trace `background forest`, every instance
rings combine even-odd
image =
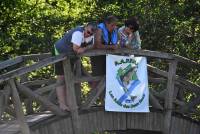
[[[108,14],[111,13],[117,16],[120,20],[119,27],[123,24],[123,20],[133,15],[138,17],[141,26],[140,31],[142,42],[142,49],[146,49],[151,50],[167,52],[177,54],[191,59],[200,63],[200,0],[2,0],[0,4],[0,60],[2,61],[15,56],[19,55],[50,52],[55,41],[62,36],[65,31],[77,25],[81,25],[90,21],[96,21],[100,20]],[[194,68],[188,75],[194,83],[200,84],[200,75]],[[185,71],[181,71],[182,75],[185,76]]]

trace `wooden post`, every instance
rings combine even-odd
[[[67,97],[66,103],[67,103],[70,109],[72,122],[73,129],[73,133],[76,134],[80,134],[80,128],[78,111],[78,107],[77,105],[75,92],[74,81],[73,75],[71,69],[70,59],[68,57],[67,59],[63,61],[63,65],[64,71],[65,82]]]
[[[0,120],[5,108],[4,103],[5,105],[5,98],[3,93],[4,92],[0,90]]]
[[[34,113],[32,105],[32,101],[30,98],[25,100],[26,112],[28,115],[31,114],[33,114]],[[23,83],[28,81],[28,74],[27,73],[20,76],[20,83]],[[23,63],[22,66],[25,66],[25,63]]]
[[[76,82],[75,87],[76,98],[78,106],[82,105],[81,104],[81,83],[77,83]],[[79,60],[76,61],[76,68],[75,73],[76,77],[81,77],[81,69],[82,67],[80,57]]]
[[[169,69],[167,77],[167,91],[165,97],[165,105],[164,120],[163,134],[170,134],[171,121],[171,117],[173,105],[173,97],[174,89],[175,81],[176,73],[177,61],[173,60],[171,61],[170,61],[169,65]]]
[[[19,123],[21,130],[22,134],[30,134],[30,130],[28,124],[26,123],[23,111],[22,105],[20,99],[15,83],[13,79],[11,79],[7,82],[9,82],[12,92],[12,96],[14,107],[16,114],[17,120]]]

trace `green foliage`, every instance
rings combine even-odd
[[[14,1],[2,1],[0,4],[0,31],[1,29],[0,38],[0,43],[1,51],[0,59],[6,59],[13,56],[24,54],[49,52],[51,49],[55,41],[62,36],[65,31],[77,25],[81,25],[89,21],[100,20],[110,13],[116,15],[120,20],[120,24],[123,24],[123,20],[131,16],[136,15],[140,21],[141,27],[140,31],[142,39],[142,47],[145,49],[156,50],[174,53],[199,61],[200,53],[199,55],[200,31],[200,19],[199,17],[200,3],[194,0],[190,1],[186,0],[180,1],[152,0],[154,1],[140,0],[128,0],[124,1],[118,0],[82,0],[84,1],[76,0],[29,0],[31,1],[25,0],[24,1],[16,0]]]

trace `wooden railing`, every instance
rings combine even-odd
[[[28,55],[20,56],[14,59],[5,61],[0,63],[0,71],[5,72],[0,75],[0,115],[8,114],[10,118],[16,119],[19,121],[21,128],[23,134],[29,134],[30,131],[24,117],[24,113],[27,115],[41,112],[46,110],[51,111],[58,116],[62,116],[68,114],[60,110],[57,105],[55,91],[56,86],[54,77],[47,79],[40,79],[28,80],[27,75],[29,73],[50,65],[57,63],[55,62],[63,61],[64,72],[68,96],[67,97],[73,123],[74,134],[78,134],[80,125],[78,121],[79,120],[78,111],[79,109],[90,109],[101,95],[105,89],[105,76],[98,76],[94,77],[83,68],[81,70],[81,61],[77,60],[75,74],[72,73],[69,60],[72,55],[61,55],[53,57],[49,54],[36,54],[34,55]],[[179,62],[180,63],[198,70],[200,69],[200,64],[186,58],[172,54],[152,51],[144,50],[134,50],[123,49],[119,50],[92,50],[78,56],[78,57],[103,55],[108,54],[133,54],[136,56],[142,56],[147,57],[149,65],[148,65],[150,89],[150,104],[152,108],[164,112],[164,119],[163,134],[169,134],[171,118],[173,112],[190,116],[191,114],[195,115],[199,115],[199,112],[197,108],[200,102],[200,86],[182,78],[176,74]],[[81,93],[80,83],[85,82],[89,82],[91,81],[100,81],[96,89],[91,90],[83,102],[81,99]],[[151,60],[161,60],[168,69],[164,71],[151,65]],[[28,61],[34,61],[35,63],[31,65],[25,66]],[[96,105],[103,105],[103,99],[101,103],[96,103]],[[188,96],[188,100],[184,99]],[[158,88],[159,85],[163,88]],[[8,69],[12,66],[11,70]],[[15,65],[19,65],[16,68]],[[34,107],[39,109],[33,109]]]

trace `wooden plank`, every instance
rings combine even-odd
[[[92,113],[89,113],[87,114],[88,118],[88,122],[90,123],[87,124],[87,128],[89,128],[89,132],[92,133],[90,132],[94,132],[94,128],[95,126],[93,122],[93,118]]]
[[[27,55],[23,55],[24,61],[31,60],[40,60],[51,57],[53,55],[50,53],[44,53],[40,54],[35,54]]]
[[[8,107],[9,98],[11,94],[11,90],[9,85],[7,84],[6,84],[3,89],[4,90],[0,90],[0,117],[1,119],[1,115],[4,113],[2,112],[6,112],[6,108]]]
[[[92,132],[98,132],[97,121],[97,117],[96,113],[97,111],[94,112],[93,113],[92,111],[91,116],[93,120],[93,122],[92,122],[94,126],[94,129],[93,127],[94,131]]]
[[[173,54],[161,52],[156,51],[142,50],[135,50],[124,48],[120,48],[122,49],[112,50],[88,50],[88,51],[84,53],[79,55],[80,56],[96,56],[100,55],[113,54],[122,54],[120,53],[129,54],[134,54],[136,56],[154,57],[157,58],[169,59],[173,59],[174,58]]]
[[[91,90],[90,95],[89,94],[88,98],[82,106],[83,109],[87,109],[91,107],[91,106],[96,100],[103,91],[105,88],[105,77],[103,77],[101,81],[99,83],[95,89]]]
[[[31,89],[17,82],[18,83],[16,83],[19,90],[20,91],[27,96],[30,97],[35,100],[39,102],[43,105],[48,109],[50,110],[57,115],[65,115],[65,113],[61,111],[59,107],[49,101],[45,98],[32,91]]]
[[[161,110],[165,109],[163,107],[159,102],[160,101],[156,99],[150,91],[149,93],[149,98],[150,102],[154,108],[156,108]]]
[[[62,120],[58,120],[60,121],[57,123],[59,127],[59,130],[56,131],[60,131],[61,134],[63,134],[67,133],[66,128],[66,124],[64,124],[64,119],[60,119]]]
[[[0,78],[0,82],[8,80],[15,77],[20,76],[24,74],[38,69],[54,63],[64,60],[66,57],[64,56],[67,56],[63,54],[61,55],[57,55],[59,56],[52,57],[42,60],[37,63],[27,67],[22,67],[17,69],[1,75]]]
[[[60,134],[60,129],[58,128],[57,121],[56,121],[49,123],[43,127],[46,127],[48,132],[47,134]],[[58,130],[59,130],[59,131],[58,132]]]
[[[48,84],[46,85],[51,84],[56,82],[56,79],[46,79],[42,80],[36,80],[23,82],[20,83],[26,86],[33,86],[45,84]]]
[[[149,65],[148,66],[148,71],[152,72],[159,75],[167,78],[168,77],[168,73],[165,71],[159,69],[153,66]]]
[[[82,105],[81,104],[81,84],[79,83],[75,83],[75,91],[77,103],[78,106]],[[76,64],[75,71],[75,76],[80,78],[81,76],[81,72],[82,74],[81,69],[82,67],[80,57],[76,62],[75,66]]]
[[[63,63],[64,72],[65,82],[67,97],[67,102],[66,102],[69,106],[69,107],[71,114],[72,121],[74,134],[79,134],[81,133],[80,130],[81,125],[80,127],[80,125],[78,112],[78,108],[76,98],[74,83],[73,75],[71,70],[71,66],[70,59],[68,58],[64,60]]]
[[[26,113],[29,115],[34,113],[33,107],[32,103],[34,102],[29,98],[30,99],[25,99],[24,101],[26,108]]]
[[[200,94],[200,86],[193,83],[189,81],[179,77],[176,77],[176,80],[179,84],[180,82],[181,87],[186,88],[184,89],[189,89],[198,94]]]
[[[0,93],[0,120],[5,109],[5,98],[3,93],[2,92],[1,90]]]
[[[82,134],[87,134],[90,132],[87,131],[87,127],[90,127],[88,125],[89,123],[87,118],[87,114],[83,114],[80,116],[81,126],[82,124],[81,129]]]
[[[154,78],[149,76],[148,79],[149,82],[156,83],[166,83],[168,81],[164,78]]]
[[[49,94],[48,96],[48,100],[53,103],[56,104],[56,97],[57,97],[56,93],[56,89],[53,89]]]
[[[176,98],[173,102],[178,105],[183,106],[187,104],[183,101],[181,101],[177,99]]]
[[[33,131],[32,130],[31,134],[40,134],[38,129]]]
[[[164,123],[163,134],[170,134],[171,118],[172,111],[173,105],[173,98],[174,88],[175,82],[176,72],[177,62],[173,60],[173,61],[170,62],[169,67],[167,82],[167,90],[165,100],[165,106],[164,119]]]
[[[0,63],[0,70],[8,67],[19,63],[23,62],[23,58],[24,57],[21,56],[17,57],[13,59],[8,60],[1,62]]]
[[[96,132],[100,132],[101,130],[99,120],[101,120],[98,115],[98,112],[100,111],[95,111],[95,113],[94,117],[95,115],[94,120],[95,120],[94,123],[95,121]]]
[[[33,92],[36,92],[34,93],[40,94],[40,95],[50,91],[56,88],[56,83],[43,87],[39,88]]]
[[[12,92],[12,96],[15,112],[16,110],[17,121],[19,122],[22,134],[30,134],[30,130],[25,120],[24,114],[23,112],[22,105],[20,99],[15,83],[13,79],[11,79],[7,82],[9,82]]]
[[[193,83],[178,76],[177,75],[175,79],[176,83],[174,83],[185,88],[187,88],[195,92],[196,93],[200,94],[200,86]],[[148,65],[148,69],[149,71],[157,74],[164,77],[168,77],[167,74],[167,72],[159,69],[155,67]]]
[[[184,113],[188,112],[194,108],[194,106],[198,105],[199,103],[200,105],[200,96],[197,97],[185,105],[184,104],[181,108],[181,112]]]
[[[189,59],[185,57],[184,57],[174,54],[175,58],[174,56],[174,59],[179,62],[184,64],[185,65],[189,67],[194,66],[192,67],[196,67],[200,69],[200,64],[199,63]]]
[[[14,117],[16,117],[16,113],[14,109],[10,106],[8,106],[5,108],[5,112]]]
[[[94,81],[98,81],[102,79],[104,77],[102,76],[94,76],[96,77],[88,76],[82,76],[80,77],[75,77],[74,80],[75,83],[87,82]]]
[[[109,113],[104,111],[102,114],[102,119],[101,117],[102,121],[103,124],[102,125],[103,130],[109,130],[107,129],[109,125],[108,126],[108,122],[107,113]]]
[[[163,100],[164,100],[164,96],[161,96],[161,94],[153,89],[150,89],[150,91],[152,94],[153,95],[158,99]],[[161,90],[161,92],[162,92],[162,91]]]

